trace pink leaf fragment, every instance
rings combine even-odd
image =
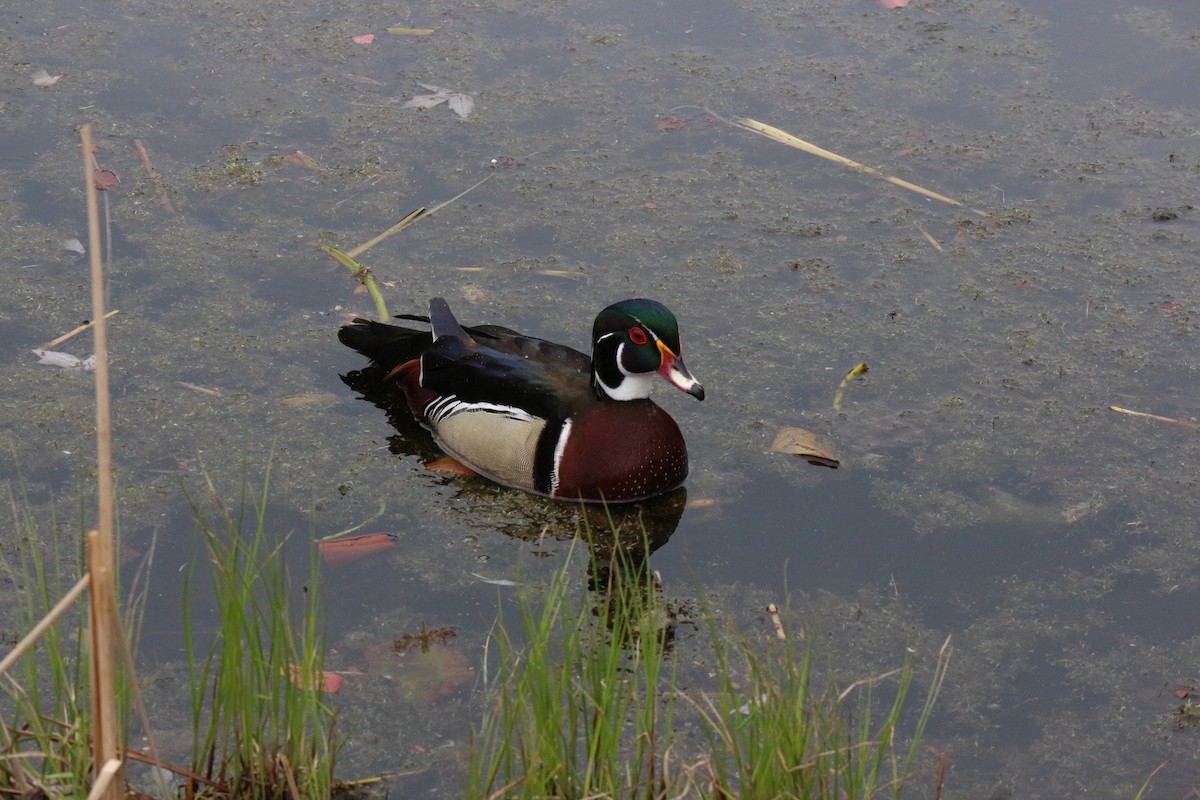
[[[351,37],[353,42],[360,45],[370,45],[375,39],[375,34],[364,34]]]

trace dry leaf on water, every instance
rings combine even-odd
[[[291,152],[287,157],[288,162],[310,170],[319,171],[321,168],[320,164],[314,159],[298,149]]]
[[[472,98],[467,95],[459,93],[452,93],[448,99],[448,107],[462,118],[468,117],[472,111],[474,106],[474,102]]]
[[[803,457],[812,465],[836,468],[841,463],[836,456],[836,449],[832,441],[825,436],[811,432],[803,428],[787,426],[780,429],[770,447],[770,451]]]
[[[51,86],[58,82],[62,75],[55,75],[51,76],[45,69],[38,69],[33,72],[31,77],[34,85],[40,87],[46,87]]]
[[[432,85],[421,83],[421,86],[431,92],[431,94],[417,95],[403,104],[402,108],[414,108],[429,109],[445,103],[462,118],[467,118],[474,109],[474,100],[468,95]]]
[[[352,37],[353,42],[360,45],[368,45],[374,42],[375,36],[374,34],[365,34],[363,35],[357,35]]]

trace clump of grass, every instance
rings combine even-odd
[[[910,664],[879,678],[857,681],[842,691],[832,682],[813,682],[811,646],[779,629],[780,639],[766,644],[729,634],[714,614],[707,614],[715,670],[711,686],[687,691],[679,690],[672,640],[673,614],[646,566],[618,553],[613,569],[593,564],[593,573],[611,576],[594,605],[576,598],[572,580],[575,547],[540,598],[526,593],[517,602],[519,628],[510,629],[501,610],[494,636],[498,667],[484,671],[495,704],[484,720],[468,764],[468,796],[486,798],[657,798],[680,797],[809,799],[899,797],[912,775],[921,737],[946,671],[948,647],[943,647],[926,700],[907,739],[899,731],[913,675]],[[875,695],[886,687],[891,701],[878,705]],[[707,749],[696,743],[695,729],[702,730]]]
[[[593,608],[573,600],[572,581],[574,556],[570,555],[542,596],[539,609],[527,595],[518,602],[520,643],[500,616],[496,629],[497,674],[489,678],[496,705],[485,721],[469,764],[470,796],[503,796],[511,798],[657,796],[660,784],[660,731],[669,730],[673,698],[659,704],[657,692],[668,658],[669,639],[665,603],[646,570],[619,563],[615,569],[598,569],[609,578]]]
[[[911,663],[879,677],[857,680],[842,690],[833,678],[814,682],[811,646],[789,635],[781,623],[771,648],[756,647],[742,638],[724,636],[716,621],[710,617],[709,624],[717,663],[715,691],[689,698],[701,717],[711,748],[704,764],[711,796],[753,798],[851,798],[900,797],[914,772],[914,759],[948,667],[949,641],[942,647],[931,686],[911,734],[902,738],[899,726],[913,678]],[[876,688],[886,686],[892,700],[880,705],[875,695]],[[743,676],[744,688],[735,684],[734,674]]]
[[[86,617],[73,610],[45,628],[36,645],[21,655],[22,681],[4,675],[6,701],[0,720],[0,794],[15,793],[19,796],[85,796],[92,771],[88,698],[89,672],[84,650]],[[56,547],[44,553],[34,518],[10,496],[15,531],[20,531],[27,546],[21,548],[21,563],[4,565],[11,583],[22,588],[21,620],[30,630],[47,617],[70,588],[63,580],[70,570],[82,571],[81,554],[64,555]]]
[[[247,497],[243,497],[241,514],[232,515],[209,484],[216,517],[197,512],[197,522],[208,556],[218,612],[217,635],[206,656],[198,653],[189,612],[191,575],[185,580],[184,626],[191,685],[194,735],[192,771],[207,778],[205,786],[196,788],[196,797],[279,798],[327,798],[333,794],[337,741],[334,734],[335,713],[322,699],[323,659],[323,632],[318,623],[316,559],[303,587],[290,586],[281,553],[282,539],[273,541],[267,526],[267,481],[253,510],[253,519],[246,523]],[[293,600],[302,590],[303,602]]]

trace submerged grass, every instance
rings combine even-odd
[[[210,495],[216,508],[215,517],[196,511],[197,523],[204,542],[214,587],[218,614],[216,637],[205,656],[198,649],[190,616],[192,577],[189,571],[184,592],[184,627],[192,696],[193,740],[192,771],[208,780],[195,796],[254,798],[328,798],[335,792],[334,771],[337,749],[334,712],[322,695],[323,665],[323,630],[318,624],[316,560],[304,587],[290,586],[282,557],[283,539],[272,541],[266,519],[267,481],[253,508],[253,519],[246,520],[247,497],[235,518],[210,485]],[[302,604],[292,600],[302,590]]]
[[[710,686],[693,691],[678,688],[673,638],[674,616],[648,568],[627,559],[611,565],[592,565],[593,573],[610,576],[591,606],[573,596],[573,553],[539,599],[526,593],[517,602],[518,625],[511,629],[502,610],[493,636],[498,663],[494,673],[484,670],[493,704],[480,729],[470,757],[467,795],[478,798],[662,798],[688,796],[719,798],[870,798],[901,795],[912,776],[921,736],[946,673],[949,646],[943,646],[929,691],[910,733],[902,737],[900,727],[913,675],[911,666],[839,689],[833,680],[813,681],[812,647],[780,630],[781,640],[761,644],[727,632],[715,614],[708,615],[714,669]],[[891,701],[880,705],[874,693],[885,685]],[[698,726],[708,747],[695,740]]]

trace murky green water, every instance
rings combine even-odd
[[[686,510],[652,561],[681,600],[706,591],[752,631],[765,601],[802,596],[827,625],[832,652],[850,675],[896,666],[910,649],[927,670],[946,635],[954,635],[954,662],[929,744],[950,754],[947,793],[963,797],[1132,796],[1153,768],[1171,758],[1148,797],[1180,797],[1195,788],[1196,731],[1175,728],[1176,690],[1198,682],[1197,431],[1111,412],[1110,404],[1190,421],[1197,410],[1197,181],[1200,176],[1200,8],[1190,1],[1142,3],[926,2],[888,13],[867,0],[703,4],[355,3],[319,12],[299,3],[9,4],[0,15],[0,230],[4,230],[0,372],[7,404],[1,477],[71,521],[77,477],[93,470],[91,380],[36,364],[27,352],[90,315],[85,260],[60,244],[85,235],[75,125],[93,122],[100,166],[119,172],[123,188],[109,196],[114,260],[110,274],[116,441],[124,541],[139,552],[158,542],[144,643],[154,686],[179,688],[179,566],[196,552],[183,487],[198,487],[204,471],[231,497],[273,457],[273,518],[296,537],[340,531],[385,511],[369,528],[395,533],[400,544],[379,559],[328,571],[334,667],[353,672],[338,698],[349,735],[346,778],[383,769],[425,771],[396,781],[397,793],[455,795],[470,722],[480,712],[468,679],[429,694],[406,694],[371,649],[424,627],[456,626],[455,651],[475,671],[502,589],[476,578],[533,579],[559,559],[574,512],[506,490],[425,472],[432,448],[411,425],[400,434],[338,379],[362,363],[336,342],[336,327],[371,303],[314,242],[349,247],[490,175],[466,199],[369,251],[394,312],[419,311],[431,294],[445,295],[466,322],[496,322],[583,347],[594,311],[623,296],[658,297],[678,313],[689,365],[710,392],[702,405],[664,387],[658,398],[684,428],[694,460]],[[679,105],[749,116],[988,212],[978,216],[818,160]],[[847,467],[833,473],[766,450],[781,425],[804,425],[836,440]],[[401,108],[422,82],[472,94],[473,116]],[[175,210],[168,213],[130,143],[138,138],[152,156]],[[859,360],[871,367],[832,410],[840,379]],[[431,36],[388,35],[388,25],[436,28]],[[679,130],[658,130],[664,116],[687,120]],[[61,79],[35,87],[35,69]]]

